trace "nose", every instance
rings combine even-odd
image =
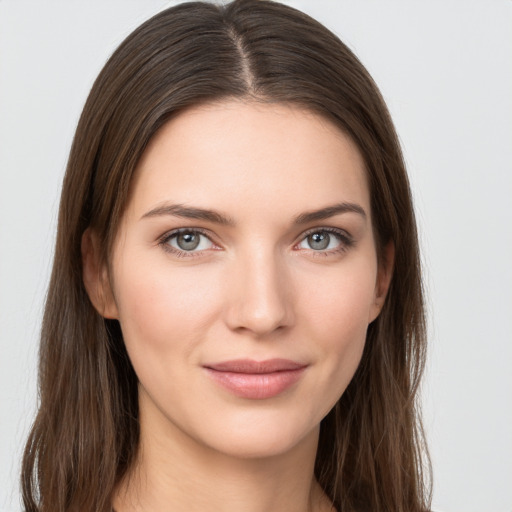
[[[232,273],[229,279],[230,283],[228,294],[229,298],[226,321],[230,329],[240,332],[247,332],[257,337],[262,337],[292,325],[293,321],[293,289],[285,264],[273,254],[253,254],[236,262]]]

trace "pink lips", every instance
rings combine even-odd
[[[265,361],[233,360],[204,366],[210,377],[218,383],[240,397],[252,399],[264,399],[273,397],[278,395],[290,387],[299,380],[307,365],[284,359],[273,359]]]

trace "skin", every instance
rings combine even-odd
[[[320,422],[346,389],[357,368],[364,346],[367,327],[380,312],[390,281],[391,267],[379,267],[371,222],[370,197],[362,158],[354,143],[329,121],[297,107],[230,101],[194,107],[169,122],[157,133],[140,161],[108,269],[99,263],[99,242],[90,229],[83,238],[84,280],[92,301],[103,316],[119,320],[129,355],[139,379],[141,442],[136,465],[116,492],[114,504],[117,511],[236,511],[253,512],[331,510],[331,506],[314,479],[313,471]],[[205,370],[205,365],[236,359],[265,360],[282,357],[305,365],[298,381],[276,396],[260,399],[241,397],[219,385]],[[230,224],[176,215],[170,205],[219,211]],[[338,212],[326,218],[297,223],[298,216],[345,202],[362,210]],[[180,251],[175,229],[201,229],[200,244],[194,251]],[[330,239],[327,250],[311,244],[311,233]],[[392,247],[387,247],[387,262],[392,262]]]

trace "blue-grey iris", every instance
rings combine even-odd
[[[307,237],[308,244],[312,249],[317,250],[325,250],[328,246],[330,241],[330,237],[329,233],[325,232],[317,232],[312,234]]]
[[[176,238],[176,242],[179,248],[185,251],[189,251],[193,250],[197,248],[200,242],[200,234],[192,232],[184,232],[178,234]]]

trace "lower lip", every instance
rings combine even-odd
[[[305,367],[297,369],[255,374],[220,371],[206,368],[209,376],[222,386],[230,391],[234,394],[239,397],[251,399],[265,399],[274,397],[282,393],[298,381],[302,375]]]

